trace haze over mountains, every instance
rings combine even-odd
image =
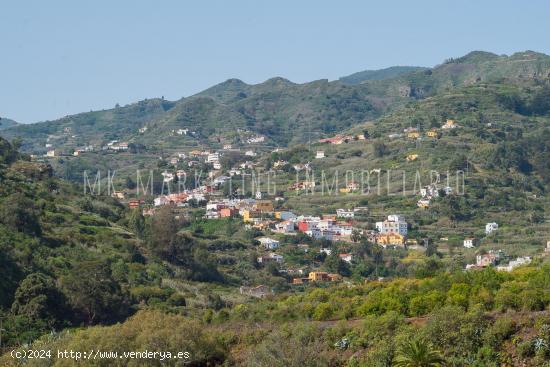
[[[243,131],[265,135],[273,145],[284,145],[302,142],[349,128],[363,122],[376,119],[411,102],[446,93],[454,89],[482,83],[502,83],[521,88],[535,87],[550,76],[550,56],[532,51],[519,52],[509,56],[503,56],[481,51],[475,51],[457,59],[450,59],[433,68],[399,67],[356,73],[336,81],[319,80],[297,85],[283,78],[273,78],[259,84],[249,85],[237,79],[230,79],[192,96],[172,102],[161,99],[149,99],[121,107],[72,115],[56,120],[12,127],[2,130],[1,135],[9,139],[20,137],[23,141],[22,150],[42,152],[49,136],[57,136],[56,146],[64,148],[90,144],[99,145],[106,141],[115,139],[146,144],[156,142],[174,129],[189,128],[197,132],[197,137],[205,141],[221,135],[238,142]],[[148,126],[147,132],[141,135],[136,131],[143,126]],[[71,135],[61,136],[63,132],[71,130]]]

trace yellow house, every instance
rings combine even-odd
[[[243,217],[243,221],[246,222],[253,222],[253,219],[258,218],[262,215],[261,214],[259,211],[245,210],[244,210],[242,215]]]
[[[324,281],[328,280],[328,273],[324,272],[310,272],[308,277],[310,280],[311,281]]]
[[[405,242],[405,237],[401,234],[392,232],[394,233],[391,233],[379,234],[377,238],[377,243],[380,245],[395,245],[404,246]]]
[[[431,130],[426,133],[426,135],[429,137],[434,138],[438,137],[438,132],[435,130]]]
[[[338,190],[342,193],[348,193],[356,191],[359,189],[359,184],[356,182],[353,181],[348,183],[347,184],[345,188],[341,188]]]
[[[413,132],[409,132],[407,135],[408,138],[414,139],[418,139],[420,137],[420,133],[415,131]]]
[[[421,199],[417,201],[417,206],[421,208],[426,209],[430,207],[430,200],[428,199]]]
[[[409,161],[413,161],[417,160],[418,156],[418,154],[410,154],[406,156],[406,160]]]

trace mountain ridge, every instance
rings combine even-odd
[[[550,79],[550,56],[532,51],[517,52],[509,56],[482,51],[473,51],[461,57],[449,59],[433,68],[417,70],[378,80],[367,80],[355,85],[348,85],[340,80],[330,81],[323,79],[299,84],[280,77],[275,77],[258,84],[248,84],[238,79],[229,79],[191,96],[174,101],[151,99],[112,109],[84,113],[68,116],[55,120],[26,125],[19,125],[3,130],[1,134],[10,140],[20,136],[23,140],[22,150],[29,152],[44,152],[46,141],[54,136],[55,147],[63,149],[92,144],[100,146],[110,140],[122,140],[148,145],[166,141],[174,130],[187,128],[197,132],[196,137],[207,144],[212,136],[227,136],[230,143],[239,143],[243,132],[264,135],[274,144],[285,145],[298,143],[350,128],[365,121],[375,119],[390,111],[400,108],[410,102],[442,93],[447,93],[454,88],[485,82],[503,82],[512,85],[535,86]],[[140,127],[148,127],[148,131],[142,135],[137,132]]]

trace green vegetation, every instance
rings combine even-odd
[[[334,82],[322,80],[298,85],[278,77],[254,86],[232,79],[177,102],[154,99],[31,125],[18,125],[0,130],[12,143],[0,138],[0,313],[1,327],[0,365],[69,366],[74,360],[14,360],[4,352],[23,347],[80,350],[189,352],[188,365],[297,366],[548,366],[550,355],[550,266],[543,250],[549,237],[550,144],[550,57],[528,51],[505,57],[477,51],[430,69],[392,68],[374,73],[358,73]],[[241,218],[204,219],[205,209],[195,199],[182,206],[166,205],[150,215],[108,196],[83,194],[83,170],[93,179],[96,171],[118,170],[114,185],[125,189],[126,201],[137,197],[138,180],[134,171],[155,171],[154,196],[164,190],[161,171],[185,171],[189,187],[207,182],[206,176],[214,170],[202,159],[192,168],[186,161],[170,162],[175,153],[219,149],[227,143],[242,150],[222,150],[220,176],[248,161],[260,174],[275,169],[276,208],[316,216],[362,207],[353,216],[354,235],[339,241],[315,240],[302,233],[287,235],[244,225]],[[370,241],[368,231],[392,212],[406,216],[410,248],[385,248]],[[533,262],[508,273],[494,270],[463,271],[479,255],[500,248],[511,256],[533,256]],[[439,172],[439,186],[451,186],[451,192],[439,191],[426,207],[418,207],[419,189],[430,183],[434,171]],[[248,167],[236,175],[235,186],[225,185],[211,197],[256,194],[239,180],[253,171]],[[342,281],[291,284],[292,279],[314,270],[340,274]],[[278,240],[284,263],[259,261],[270,252],[256,240],[265,234]],[[317,185],[311,194],[289,188],[298,180],[306,180],[305,172],[294,168],[299,164],[311,167]],[[117,365],[181,365],[182,360],[150,361],[123,359]],[[111,140],[129,141],[129,149],[124,153],[98,149]],[[345,193],[346,180],[361,181],[366,171],[371,186]],[[32,159],[23,152],[44,154],[47,143],[62,154],[52,159]],[[317,139],[338,134],[352,136],[341,144],[321,144]],[[260,285],[267,290],[260,300],[238,290]],[[96,151],[72,156],[73,149],[94,144]],[[461,245],[465,237],[477,238],[476,249],[467,249]],[[499,230],[489,235],[484,232],[486,222],[498,222]],[[83,365],[110,366],[113,360],[83,361]],[[246,143],[255,134],[267,137],[265,143]],[[458,128],[441,129],[447,118],[455,121]],[[463,171],[464,186],[457,182],[456,171]],[[342,253],[354,254],[349,263],[339,258]],[[243,154],[248,148],[259,154],[255,157]],[[324,151],[325,158],[315,159],[315,151]],[[204,172],[202,179],[193,176],[194,169]],[[143,200],[150,206],[153,198],[147,195]],[[406,134],[416,127],[417,137]],[[408,179],[403,192],[402,174]],[[332,249],[328,257],[320,248]],[[186,127],[188,134],[175,132]]]

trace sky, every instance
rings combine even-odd
[[[377,69],[397,65],[433,66],[450,57],[459,57],[473,50],[483,50],[501,54],[530,50],[550,54],[550,21],[550,2],[545,0],[515,1],[472,0],[360,1],[288,0],[254,1],[174,0],[60,1],[1,0],[0,8],[0,116],[26,123],[54,119],[70,114],[113,107],[117,103],[123,105],[147,98],[162,97],[172,100],[191,95],[230,78],[237,78],[254,85],[277,75],[299,83],[320,79],[332,80],[364,69]]]

